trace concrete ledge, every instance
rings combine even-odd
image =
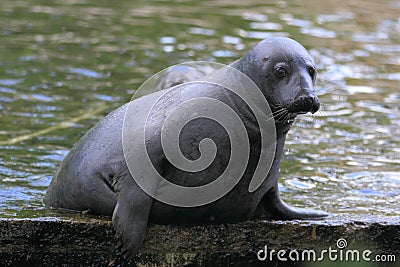
[[[290,250],[295,249],[299,251],[312,249],[319,251],[330,248],[337,249],[336,243],[339,238],[344,238],[347,242],[347,249],[369,249],[375,254],[391,254],[396,255],[397,265],[400,261],[400,217],[392,217],[349,220],[337,219],[318,221],[291,221],[287,222],[279,221],[250,221],[234,224],[194,226],[171,226],[153,225],[148,228],[144,245],[140,253],[134,260],[127,262],[122,262],[115,245],[113,228],[110,220],[85,217],[82,220],[33,219],[29,220],[0,219],[0,258],[2,265],[39,266],[76,266],[115,266],[119,264],[134,266],[252,266],[269,264],[257,259],[256,253],[267,244],[269,250]]]

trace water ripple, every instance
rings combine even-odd
[[[68,70],[70,73],[77,74],[91,78],[102,78],[103,76],[103,75],[95,71],[87,69],[81,68],[69,68]]]

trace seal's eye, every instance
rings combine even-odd
[[[315,67],[311,66],[309,66],[308,69],[308,71],[313,81],[314,79],[315,81],[316,75],[316,71]]]
[[[278,78],[282,78],[286,76],[287,75],[287,71],[284,67],[280,66],[276,66],[278,67],[275,67],[274,72],[276,77]]]

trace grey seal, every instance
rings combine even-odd
[[[159,112],[180,104],[183,94],[188,99],[203,96],[215,98],[231,106],[243,121],[251,143],[251,152],[246,169],[241,179],[231,191],[218,200],[208,204],[196,207],[180,207],[168,205],[157,200],[145,193],[133,178],[127,167],[122,145],[122,130],[124,117],[128,104],[116,109],[99,122],[78,141],[64,159],[51,182],[44,199],[45,204],[54,208],[82,211],[89,210],[96,214],[111,216],[122,254],[126,259],[134,256],[141,247],[148,223],[165,224],[191,224],[224,223],[260,218],[288,220],[295,219],[315,219],[327,216],[327,212],[290,207],[282,201],[278,189],[278,176],[286,135],[297,115],[309,112],[314,113],[319,109],[320,103],[314,91],[314,85],[317,73],[314,61],[305,48],[290,38],[269,38],[260,42],[241,58],[229,65],[245,74],[260,88],[274,115],[276,132],[276,148],[271,168],[265,174],[266,178],[259,188],[253,192],[247,191],[251,175],[256,166],[257,158],[260,154],[260,134],[254,121],[254,115],[240,98],[212,84],[191,83],[179,84],[166,101],[160,103]],[[162,116],[156,112],[148,118],[151,122],[151,135],[146,137],[149,153],[154,165],[163,176],[174,183],[186,186],[196,186],[209,183],[212,175],[221,173],[228,163],[230,148],[225,131],[222,126],[206,118],[194,120],[186,126],[182,134],[180,146],[184,155],[193,160],[199,157],[198,143],[206,137],[213,139],[217,145],[218,151],[214,162],[204,171],[193,173],[179,170],[166,160],[160,141],[160,129],[162,125]],[[160,98],[162,91],[137,98],[130,104],[139,110],[147,105],[155,98]],[[173,80],[168,82],[168,75],[161,84],[173,85],[197,76],[190,71],[190,77],[186,79],[184,72],[172,74]]]

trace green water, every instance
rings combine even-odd
[[[400,215],[400,108],[400,4],[396,1],[333,1],[298,1],[239,1],[94,1],[2,0],[0,4],[0,217],[17,218],[59,216],[44,207],[42,201],[45,191],[62,159],[75,142],[92,126],[110,111],[128,101],[137,87],[151,75],[170,65],[193,60],[210,60],[228,64],[237,59],[259,40],[271,36],[288,36],[301,42],[316,59],[319,70],[317,89],[323,107],[317,114],[298,117],[289,135],[281,170],[280,185],[284,199],[292,205],[318,207],[340,216]]]

